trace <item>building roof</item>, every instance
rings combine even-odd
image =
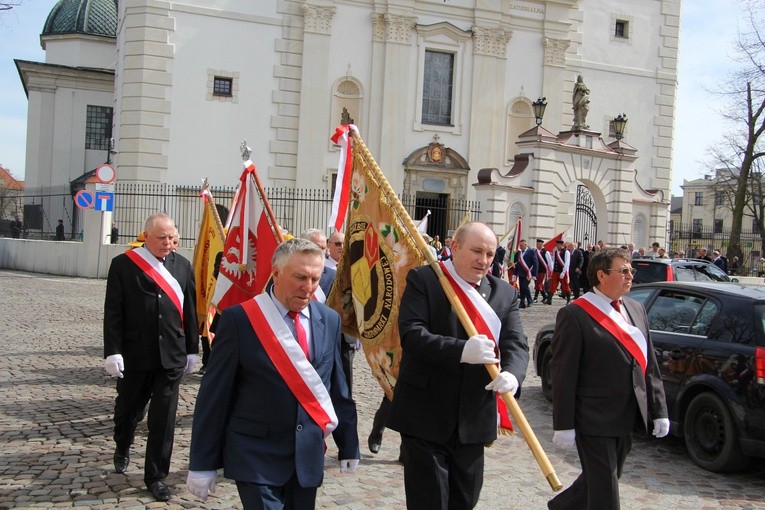
[[[117,18],[117,0],[59,0],[48,15],[41,36],[68,34],[75,33],[116,38]]]
[[[20,181],[16,179],[10,174],[9,170],[4,167],[0,163],[0,181],[2,182],[2,186],[7,189],[24,190],[24,181]]]

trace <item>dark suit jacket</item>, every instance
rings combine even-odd
[[[527,247],[525,253],[518,249],[516,257],[518,261],[515,265],[515,274],[519,277],[526,278],[527,274],[520,261],[520,257],[522,256],[524,261],[531,271],[531,276],[536,278],[538,270],[538,262],[535,251],[536,250]]]
[[[571,253],[569,269],[571,274],[580,274],[575,271],[577,268],[581,270],[583,266],[584,260],[584,255],[582,250],[576,247]]]
[[[485,443],[496,439],[497,427],[496,405],[493,393],[484,389],[491,380],[484,366],[460,363],[460,359],[468,336],[454,312],[432,269],[427,265],[409,271],[400,309],[399,324],[403,354],[388,423],[389,427],[403,434],[435,442],[446,442],[456,430],[462,444]],[[488,275],[482,279],[478,292],[486,295],[488,302],[502,321],[499,344],[501,369],[513,373],[521,383],[524,379],[529,359],[527,341],[521,326],[517,291],[506,282]]]
[[[328,297],[335,279],[336,275],[336,270],[328,267],[324,266],[320,280],[319,285],[323,292]]]
[[[283,486],[295,472],[301,487],[316,487],[322,484],[324,469],[324,438],[321,429],[298,403],[266,353],[240,304],[224,310],[206,371],[201,382],[194,413],[189,469],[196,471],[215,470],[223,466],[226,478],[274,486]],[[360,459],[355,402],[349,398],[340,356],[340,320],[336,312],[317,302],[310,301],[312,356],[311,362],[329,392],[339,423],[333,436],[338,446],[340,459]]]
[[[646,314],[642,304],[623,296],[622,303],[634,325],[644,333],[648,343],[648,366],[644,377],[639,365],[620,343],[581,308],[573,304],[564,307],[558,312],[552,346],[553,430],[568,430],[573,429],[582,434],[612,437],[629,435],[634,427],[637,411],[641,416],[641,420],[648,431],[649,420],[668,417],[664,389],[648,329]]]
[[[122,354],[126,370],[150,370],[160,368],[176,368],[185,367],[187,354],[199,353],[199,340],[195,301],[195,286],[192,266],[188,260],[173,251],[165,259],[165,267],[179,283],[184,295],[184,320],[182,325],[177,309],[157,284],[124,253],[114,257],[109,268],[104,309],[104,357],[114,354]]]

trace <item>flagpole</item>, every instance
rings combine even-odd
[[[391,204],[399,220],[414,239],[417,246],[435,272],[445,293],[468,335],[473,336],[479,334],[468,315],[442,271],[435,257],[400,201],[363,141],[357,132],[352,130],[351,135],[363,155],[371,162],[371,170],[375,172],[373,176]],[[549,484],[554,491],[559,491],[562,486],[548,458],[513,395],[507,392],[500,395],[508,408]],[[500,373],[496,365],[484,365],[493,381]]]
[[[266,195],[263,186],[256,171],[251,173],[257,188],[261,201],[266,213],[271,228],[280,244],[285,241],[282,233]],[[250,160],[251,150],[246,144],[246,140],[242,140],[240,147],[242,154],[242,160],[245,161]]]
[[[221,239],[225,240],[225,231],[215,203],[214,198],[212,194],[209,190],[210,185],[207,176],[203,180],[202,191],[207,193],[207,198],[205,202],[205,206],[207,206],[207,199],[209,201],[215,222],[219,235]]]

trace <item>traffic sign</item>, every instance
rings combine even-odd
[[[95,191],[98,192],[102,192],[115,193],[116,184],[112,183],[95,183]]]
[[[85,190],[80,190],[75,196],[75,203],[78,208],[83,209],[92,209],[95,201],[93,193],[89,191]]]
[[[108,212],[112,212],[114,209],[114,193],[103,192],[97,191],[95,194],[95,200],[94,209],[97,211]]]
[[[116,173],[114,169],[111,165],[107,164],[101,164],[96,170],[95,174],[97,179],[103,183],[113,183],[116,177]]]

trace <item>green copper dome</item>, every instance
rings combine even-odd
[[[117,17],[117,0],[59,0],[48,16],[41,36],[76,33],[109,37],[116,37]]]

